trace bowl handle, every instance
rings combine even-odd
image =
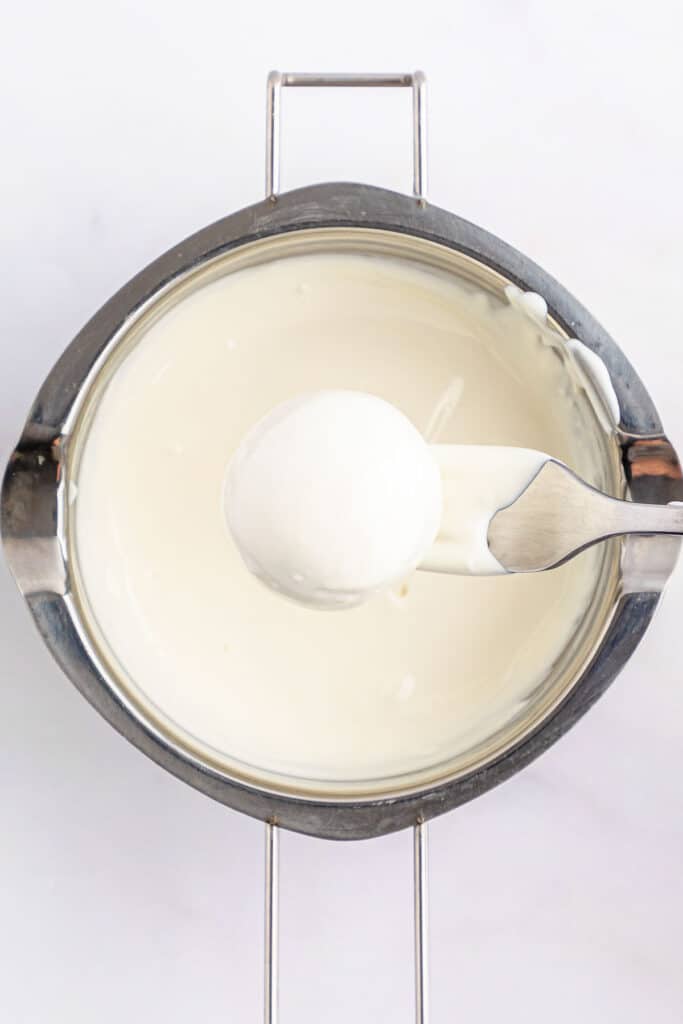
[[[264,946],[264,1024],[278,1024],[278,976],[279,944],[278,912],[279,896],[279,828],[273,820],[266,822],[265,847],[265,923]],[[414,869],[414,945],[415,967],[415,1024],[427,1024],[428,1016],[427,984],[428,980],[427,903],[428,899],[427,852],[427,823],[420,817],[413,827]]]
[[[282,87],[366,87],[411,88],[413,99],[413,193],[420,205],[424,205],[426,194],[426,78],[423,72],[388,74],[355,74],[301,73],[270,71],[267,81],[266,151],[266,168],[265,185],[266,197],[275,202],[280,189],[280,93]]]

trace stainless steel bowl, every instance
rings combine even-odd
[[[99,391],[141,325],[214,275],[290,252],[351,250],[399,255],[466,276],[493,291],[511,282],[544,295],[557,330],[579,339],[604,361],[619,401],[622,422],[611,437],[597,431],[606,490],[641,501],[662,503],[683,498],[683,482],[677,456],[664,436],[656,410],[625,356],[592,318],[556,281],[512,248],[467,221],[410,197],[357,184],[325,184],[301,189],[242,210],[193,235],[142,271],[102,308],[65,351],[41,389],[6,474],[2,494],[2,531],[8,560],[37,625],[59,664],[84,695],[117,730],[166,769],[215,799],[251,815],[302,832],[335,839],[355,839],[384,834],[447,811],[509,777],[542,752],[578,719],[616,676],[645,631],[677,555],[678,541],[665,538],[631,538],[605,547],[601,585],[571,647],[560,657],[552,675],[518,719],[497,732],[487,743],[424,784],[400,787],[370,798],[296,792],[296,787],[260,784],[184,743],[126,692],[84,615],[74,571],[65,487],[78,456],[74,429],[97,401]]]
[[[677,538],[632,537],[603,546],[601,579],[576,634],[518,716],[473,749],[421,780],[368,796],[329,792],[297,792],[296,785],[263,783],[192,744],[128,690],[89,616],[80,592],[66,488],[79,463],[79,427],[86,424],[104,385],[143,325],[211,277],[290,252],[353,250],[394,255],[466,277],[494,295],[511,283],[544,296],[553,325],[560,335],[577,338],[604,362],[619,403],[621,420],[609,434],[599,427],[597,410],[587,400],[604,491],[641,502],[663,503],[683,499],[682,471],[646,390],[622,352],[584,308],[544,271],[502,241],[455,215],[426,204],[424,75],[301,75],[272,72],[267,83],[266,200],[199,231],[144,269],[99,311],[64,352],[41,388],[5,474],[1,498],[1,528],[7,559],[40,632],[59,665],[87,699],[125,737],[167,770],[212,798],[266,822],[265,1024],[274,1024],[277,1014],[277,826],[331,839],[361,839],[414,825],[416,1022],[426,1020],[426,820],[471,799],[520,770],[569,729],[612,682],[644,634],[679,551]],[[280,90],[284,86],[349,86],[409,87],[413,95],[414,193],[411,197],[357,184],[322,184],[278,196]]]

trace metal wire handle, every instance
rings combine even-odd
[[[267,197],[275,201],[280,188],[280,95],[282,87],[328,87],[411,88],[413,100],[413,193],[421,205],[425,204],[427,171],[426,140],[426,78],[423,72],[384,74],[361,74],[299,73],[270,71],[267,81],[266,163],[265,189]]]
[[[421,205],[425,204],[426,185],[426,77],[421,71],[402,74],[336,74],[290,73],[271,71],[267,81],[266,162],[266,197],[276,201],[280,183],[280,93],[282,87],[405,87],[413,89],[413,193]],[[278,910],[279,888],[279,831],[275,820],[266,823],[265,844],[264,985],[264,1024],[278,1024],[278,975],[279,945]],[[415,1024],[427,1024],[428,947],[427,942],[427,825],[420,819],[415,823],[413,836],[415,996]]]
[[[279,908],[279,831],[275,824],[267,821],[265,840],[265,909],[264,922],[265,926],[264,957],[264,1024],[276,1024],[278,1017],[278,986],[279,922],[278,918]]]
[[[427,1024],[428,1018],[428,864],[427,823],[420,819],[414,827],[414,949],[415,971],[415,1024]]]
[[[264,986],[264,1024],[277,1024],[278,1018],[279,905],[279,829],[273,821],[266,823],[265,845]],[[428,1024],[428,913],[427,824],[419,819],[413,830],[414,914],[415,1002],[415,1024]]]

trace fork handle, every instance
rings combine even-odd
[[[605,537],[630,534],[654,534],[677,535],[683,534],[683,503],[674,503],[667,505],[651,505],[609,498],[605,507]]]

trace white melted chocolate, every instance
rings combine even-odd
[[[490,524],[496,513],[514,502],[526,489],[548,459],[548,455],[535,450],[504,446],[454,445],[438,445],[431,448],[441,472],[442,486],[442,509],[441,524],[435,541],[420,561],[419,568],[436,572],[485,575],[496,575],[507,572],[489,549],[488,532]]]
[[[80,592],[94,631],[131,694],[151,707],[166,729],[188,735],[222,761],[261,778],[294,778],[299,789],[320,790],[338,784],[351,793],[385,791],[390,780],[428,771],[461,755],[515,717],[574,635],[595,591],[600,553],[591,550],[556,571],[536,575],[469,578],[418,571],[365,605],[329,615],[283,600],[256,580],[243,563],[226,526],[222,501],[226,467],[244,435],[268,410],[302,392],[333,388],[370,392],[396,405],[433,443],[507,445],[549,452],[595,485],[601,483],[585,393],[563,341],[550,337],[541,306],[494,297],[457,278],[404,260],[350,254],[294,256],[243,269],[198,288],[153,322],[116,369],[84,427],[70,513],[75,519],[74,546]]]

